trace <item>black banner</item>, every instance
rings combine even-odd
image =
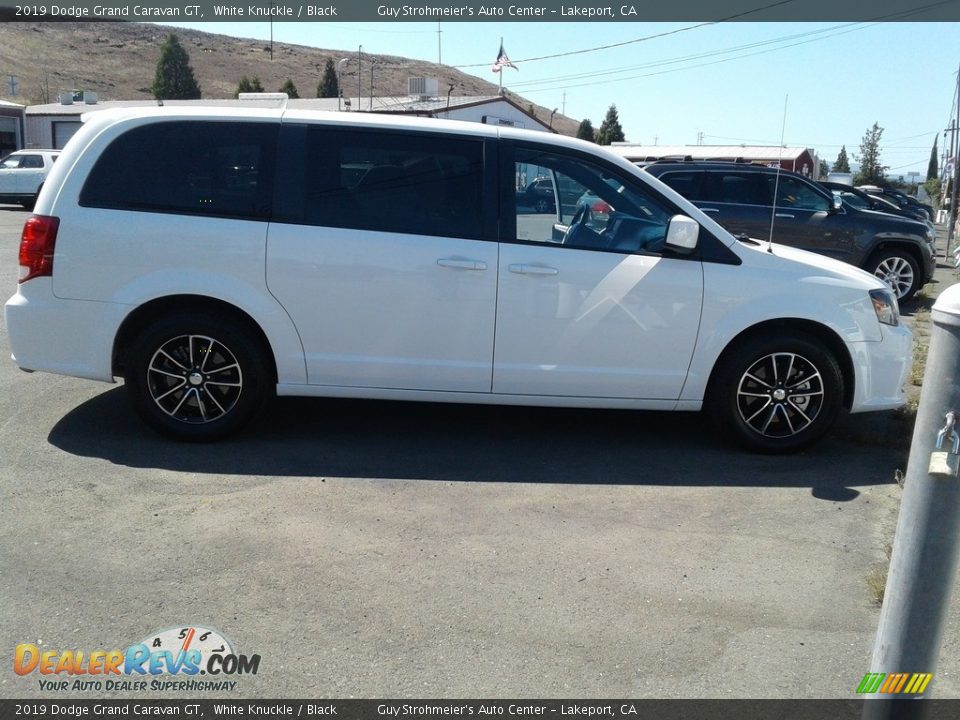
[[[925,718],[929,720],[953,720],[960,715],[960,700],[593,700],[249,700],[58,700],[0,700],[0,717],[5,719],[62,720],[67,718],[122,717],[128,718],[147,717],[209,718],[228,717],[309,718],[340,718],[352,720],[408,720],[430,718],[545,718],[571,720],[860,720],[866,703],[882,704],[888,719],[903,720]]]
[[[0,0],[0,18],[6,21],[109,21],[184,22],[264,21],[293,22],[381,21],[386,22],[528,22],[739,21],[888,21],[939,22],[960,20],[960,3],[956,0],[931,0],[910,4],[897,0],[726,0],[645,0],[604,4],[595,0],[376,0],[82,0],[59,0],[52,2],[17,0]]]

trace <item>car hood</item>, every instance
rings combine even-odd
[[[776,243],[772,243],[772,254],[770,242],[751,238],[747,241],[738,240],[735,247],[742,253],[750,253],[789,262],[803,267],[806,272],[814,271],[816,274],[838,280],[849,286],[868,290],[889,287],[878,278],[863,270],[847,263],[819,254]]]

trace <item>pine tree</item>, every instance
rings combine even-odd
[[[818,174],[818,179],[826,179],[829,173],[829,167],[826,161],[821,159],[819,163]]]
[[[295,85],[292,80],[288,78],[278,91],[282,93],[286,93],[289,99],[297,99],[300,97],[297,89]]]
[[[258,76],[254,76],[252,79],[244,75],[239,82],[235,93],[235,97],[238,98],[241,93],[259,93],[264,92],[261,82]]]
[[[881,164],[880,157],[881,150],[880,145],[883,129],[876,122],[865,133],[861,141],[860,152],[857,159],[860,164],[860,169],[854,179],[855,184],[863,184],[886,185],[884,172],[888,167]]]
[[[329,58],[326,61],[322,78],[317,88],[317,97],[322,98],[331,98],[338,97],[340,92],[337,75],[333,60]]]
[[[189,56],[180,43],[176,35],[169,34],[160,51],[160,56],[157,63],[153,85],[151,89],[155,97],[159,100],[200,99],[201,91],[189,62]]]
[[[927,173],[926,180],[933,180],[939,178],[938,153],[937,145],[938,137],[936,136],[931,152]]]
[[[596,135],[596,142],[601,145],[609,145],[615,142],[621,142],[625,140],[625,136],[621,126],[615,104],[612,104],[609,109]]]
[[[588,119],[584,119],[579,126],[576,135],[577,138],[594,142],[596,136],[596,132],[592,125],[591,121]]]
[[[850,167],[847,152],[844,145],[841,149],[835,162],[832,170],[836,172],[849,173],[850,171]]]

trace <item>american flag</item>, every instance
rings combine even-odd
[[[501,68],[508,67],[518,69],[510,60],[504,49],[502,41],[501,42],[499,52],[495,61],[492,67],[492,72],[497,73],[501,72]]]

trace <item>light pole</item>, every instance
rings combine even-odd
[[[338,111],[342,110],[342,100],[343,96],[342,83],[342,70],[344,63],[348,62],[349,58],[343,58],[337,62],[337,79],[338,107]]]

